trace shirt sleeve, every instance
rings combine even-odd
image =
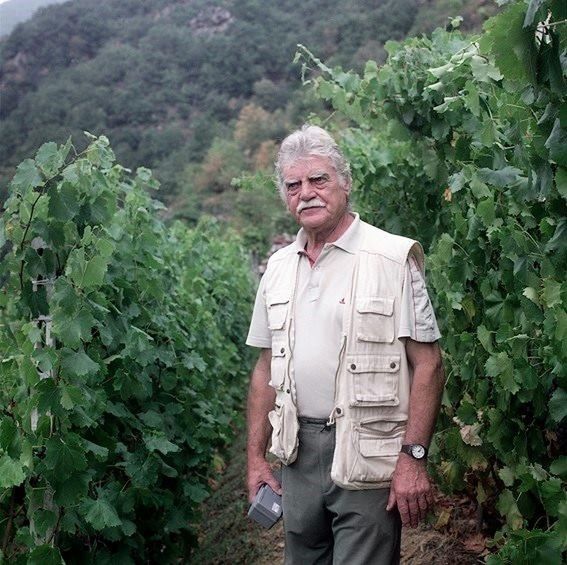
[[[250,346],[262,348],[271,348],[271,333],[268,326],[267,310],[265,301],[264,278],[262,278],[257,292],[252,316],[248,334],[246,344]]]
[[[400,316],[400,324],[398,338],[409,337],[415,341],[428,343],[437,341],[441,337],[431,302],[426,287],[424,278],[415,258],[410,255],[406,264]]]

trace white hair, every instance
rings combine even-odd
[[[309,156],[319,156],[329,158],[339,176],[340,181],[343,188],[351,187],[352,178],[349,164],[335,141],[325,129],[313,125],[305,124],[299,129],[290,134],[282,141],[275,166],[275,170],[278,189],[283,200],[286,201],[286,194],[283,176],[283,169],[297,160]]]

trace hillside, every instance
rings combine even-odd
[[[231,178],[245,171],[271,167],[274,143],[286,130],[304,121],[311,111],[321,107],[300,90],[299,68],[291,63],[298,43],[304,43],[325,62],[359,69],[368,58],[383,60],[385,41],[402,38],[417,26],[424,32],[424,22],[435,24],[467,8],[471,15],[469,25],[477,25],[483,13],[469,7],[487,4],[485,0],[368,0],[343,2],[336,0],[221,0],[217,2],[202,0],[75,0],[43,9],[0,43],[0,87],[3,91],[0,130],[0,202],[17,162],[34,153],[44,140],[64,141],[71,134],[79,151],[84,143],[83,130],[109,136],[121,162],[132,168],[150,166],[162,183],[162,198],[191,220],[203,210],[202,199],[210,199],[203,209],[220,216],[233,209],[234,201],[220,196],[230,185]]]
[[[8,35],[14,29],[16,25],[27,20],[40,8],[51,4],[64,2],[66,0],[10,0],[0,5],[0,36]]]

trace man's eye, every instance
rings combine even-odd
[[[316,186],[321,186],[325,184],[329,178],[325,175],[320,175],[322,176],[313,177],[310,179],[312,183]]]
[[[300,185],[300,183],[298,182],[289,182],[291,183],[287,183],[286,187],[288,192],[293,192],[297,191]]]

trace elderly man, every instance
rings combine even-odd
[[[295,242],[271,256],[257,294],[247,344],[262,349],[251,378],[248,402],[248,486],[250,500],[264,482],[283,495],[286,564],[387,564],[399,562],[401,525],[416,526],[425,516],[431,500],[426,457],[440,403],[443,381],[440,351],[436,342],[440,336],[423,279],[423,252],[418,242],[373,228],[349,210],[351,179],[349,166],[332,137],[320,127],[305,126],[283,140],[276,165],[279,187],[287,208],[301,226]],[[283,462],[281,487],[264,456],[271,434],[271,451]]]

